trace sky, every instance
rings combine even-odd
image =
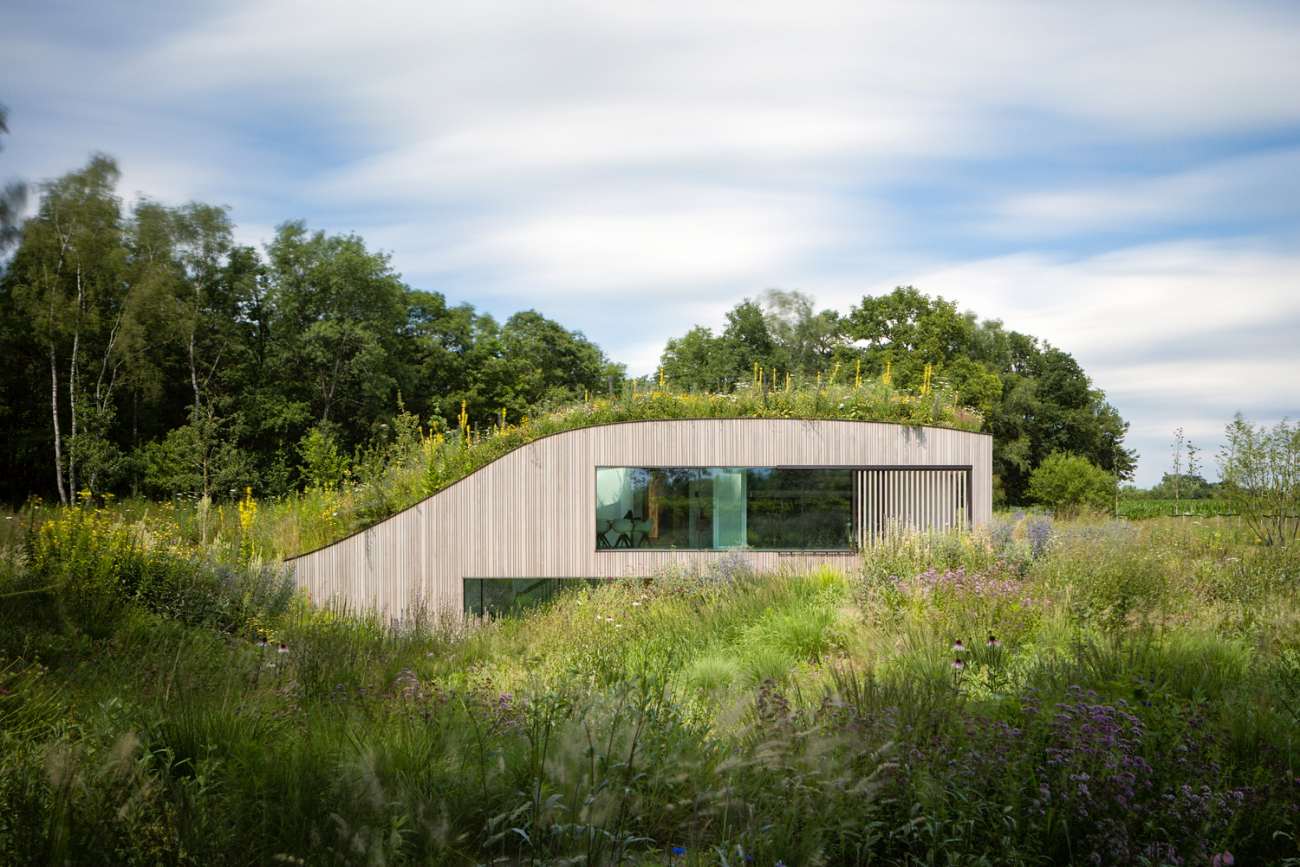
[[[356,233],[389,254],[405,282],[497,316],[532,308],[593,340],[634,375],[653,372],[666,341],[698,324],[720,329],[727,310],[769,288],[799,291],[844,314],[864,297],[907,284],[1070,352],[1132,427],[1125,443],[1140,453],[1136,483],[1149,487],[1170,471],[1176,427],[1212,457],[1235,412],[1263,425],[1300,413],[1300,2],[916,0],[652,0],[375,0],[365,5],[324,0],[10,0],[0,8],[0,100],[10,111],[0,179],[48,180],[80,167],[97,150],[118,158],[121,194],[175,204],[193,200],[228,206],[242,243],[261,245],[287,219],[332,233]]]

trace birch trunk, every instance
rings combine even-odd
[[[57,487],[61,504],[66,507],[70,504],[64,480],[61,431],[59,415],[57,358],[54,345],[52,341],[49,348],[51,379],[51,400]]]

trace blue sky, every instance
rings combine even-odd
[[[1212,454],[1235,411],[1262,423],[1300,415],[1300,10],[1295,2],[924,2],[773,2],[766,0],[375,2],[365,5],[315,1],[189,2],[19,1],[0,9],[0,100],[11,110],[0,180],[55,178],[103,150],[121,162],[123,195],[229,205],[244,243],[261,243],[289,218],[332,232],[356,232],[389,253],[407,282],[504,317],[529,307],[585,333],[635,374],[652,371],[666,340],[697,324],[719,327],[728,308],[768,288],[797,289],[844,313],[864,296],[908,284],[1070,351],[1132,426],[1128,442],[1142,453],[1137,482],[1149,486],[1168,470],[1174,427]]]

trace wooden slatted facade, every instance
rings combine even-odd
[[[734,553],[725,551],[684,551],[596,547],[596,467],[838,467],[855,469],[855,524],[859,545],[872,544],[900,527],[979,526],[992,516],[992,441],[990,435],[943,428],[860,421],[732,418],[625,422],[564,431],[526,444],[391,518],[334,544],[290,560],[296,581],[319,602],[345,598],[352,606],[376,607],[397,618],[412,604],[461,607],[464,578],[595,578],[648,574],[674,558],[708,559]],[[744,551],[757,569],[791,563],[852,565],[855,552],[806,552]]]
[[[972,514],[972,468],[910,468],[866,469],[855,472],[856,508],[855,522],[859,546],[874,544],[886,539],[891,535],[913,528],[952,530],[969,526],[967,516]]]

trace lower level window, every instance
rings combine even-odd
[[[464,578],[463,583],[463,597],[465,614],[475,616],[491,615],[501,616],[535,607],[552,600],[562,592],[586,586],[597,586],[609,579],[555,578]]]
[[[850,470],[806,468],[668,468],[614,467],[596,469],[596,547],[707,550],[747,548],[766,550],[850,550],[854,547],[852,474]]]

